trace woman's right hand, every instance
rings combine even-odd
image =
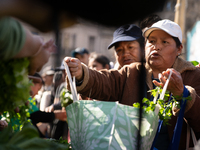
[[[54,41],[52,40],[48,40],[50,41],[44,42],[42,39],[41,44],[41,45],[38,51],[34,56],[30,57],[30,63],[29,70],[29,74],[32,75],[36,72],[39,72],[43,66],[43,65],[47,63],[51,53],[54,52],[55,52],[56,48],[55,44],[54,46]],[[38,36],[38,38],[42,38],[40,37]]]
[[[72,76],[75,76],[76,80],[81,81],[83,78],[83,72],[82,65],[79,59],[70,57],[65,57],[64,60],[67,64],[69,68],[70,72]]]
[[[8,126],[8,123],[4,120],[0,120],[0,131],[1,131]]]

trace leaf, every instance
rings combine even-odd
[[[189,61],[195,66],[196,66],[200,63],[198,61]]]
[[[35,137],[39,137],[39,134],[37,130],[34,126],[29,123],[25,125],[24,125],[23,129],[15,134],[9,141],[8,143],[11,144],[15,144],[23,142],[25,139],[30,139]]]
[[[40,137],[36,137],[28,140],[26,140],[22,143],[17,144],[17,146],[25,150],[34,150],[38,149],[47,150],[67,150],[69,148],[69,144],[62,144],[54,142],[49,141],[44,139],[38,138]]]
[[[120,109],[117,109],[119,115],[123,117],[125,116],[124,112]]]
[[[106,115],[108,116],[105,116],[105,123],[108,124],[110,124],[108,123],[112,120],[111,119],[110,115]]]
[[[129,146],[130,144],[128,140],[126,139],[122,139],[122,141],[125,146]]]
[[[11,125],[7,125],[9,126],[3,130],[0,134],[0,143],[4,144],[5,143],[9,141],[7,140],[9,140],[12,133],[12,129]]]
[[[119,117],[118,118],[119,122],[123,125],[126,125],[126,122],[123,118]]]
[[[100,144],[99,143],[99,147],[104,149],[108,147],[108,142],[104,142]]]
[[[101,133],[104,131],[104,124],[103,124],[98,128],[98,132]]]
[[[159,111],[159,119],[162,120],[163,120],[163,125],[168,124],[168,120],[171,119],[172,113],[172,107],[174,103],[176,107],[180,108],[180,101],[176,101],[176,98],[178,97],[171,96],[172,99],[169,103],[168,100],[170,96],[170,92],[168,91],[167,90],[164,96],[164,99],[166,100],[158,99],[157,101],[157,105],[158,103],[161,107]],[[142,105],[144,105],[142,109],[146,112],[144,113],[149,113],[150,111],[154,111],[156,106],[153,102],[146,98],[144,98],[142,102],[145,103]],[[154,89],[149,91],[149,93],[150,91],[152,96],[156,96],[157,91],[160,95],[162,93],[162,89],[159,89],[162,87],[157,87]],[[139,103],[135,103],[134,102],[133,107],[140,108],[140,104]],[[183,98],[184,101],[185,99],[190,100],[191,98],[190,96],[186,98]],[[180,99],[183,97],[181,97],[177,98]]]
[[[70,127],[73,127],[74,125],[74,123],[70,120],[68,120],[68,123]]]
[[[92,124],[89,129],[92,130],[96,128],[96,127],[97,126]]]
[[[126,130],[123,128],[119,127],[119,130],[121,133],[122,134],[125,136],[127,136],[128,135]]]
[[[93,136],[94,132],[91,132],[87,134],[86,139],[88,140]]]

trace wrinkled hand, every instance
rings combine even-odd
[[[46,42],[44,42],[42,38],[38,36],[38,38],[40,38],[42,44],[41,45],[37,53],[31,57],[30,58],[29,74],[32,75],[36,72],[39,72],[43,66],[45,64],[46,64],[49,58],[51,53],[56,51],[56,47],[53,40],[50,40]]]
[[[0,131],[1,131],[8,126],[8,123],[5,121],[4,120],[0,120]]]
[[[53,112],[54,111],[54,107],[55,106],[51,105],[45,108],[45,112]]]
[[[175,96],[182,96],[182,92],[183,94],[184,87],[181,75],[180,74],[180,73],[173,69],[166,69],[168,70],[164,71],[158,75],[159,77],[160,83],[154,80],[153,82],[156,86],[160,86],[163,87],[170,73],[170,70],[172,70],[172,74],[170,79],[169,82],[167,89],[168,90]]]
[[[65,57],[64,60],[67,64],[69,68],[70,72],[72,76],[75,76],[76,80],[80,81],[81,80],[83,79],[83,72],[81,63],[79,59],[70,57]]]
[[[55,118],[61,120],[62,121],[66,121],[67,117],[66,111],[64,110],[56,110],[55,112],[54,110]]]

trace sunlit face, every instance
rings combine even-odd
[[[89,61],[89,63],[88,67],[95,70],[100,71],[98,70],[104,69],[103,65],[102,64],[97,62],[98,61],[94,61],[93,59]]]
[[[124,42],[120,42],[116,44],[115,48],[116,54],[116,58],[121,67],[125,66],[123,65],[128,65],[134,62],[139,62],[141,58],[141,49],[139,43],[136,41],[122,41]]]
[[[178,48],[177,48],[175,40],[173,39],[171,35],[168,34],[162,30],[154,30],[149,36],[146,42],[145,49],[145,54],[146,60],[153,70],[154,69],[159,69],[163,71],[167,69],[172,67],[175,61],[177,56],[181,53],[182,49],[182,45]]]
[[[77,58],[83,63],[87,65],[88,65],[89,59],[89,54],[86,53],[82,55],[78,54],[76,54],[75,57]]]

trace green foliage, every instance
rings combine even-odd
[[[14,131],[16,131],[21,130],[24,124],[31,121],[27,119],[30,115],[29,112],[30,106],[25,104],[30,96],[30,87],[32,83],[28,78],[28,70],[29,62],[28,58],[24,58],[20,59],[14,59],[6,61],[0,61],[0,88],[1,86],[0,95],[0,107],[1,117],[3,117],[12,127]]]
[[[11,125],[14,132],[21,130],[24,125],[25,124],[32,121],[29,119],[30,115],[30,112],[34,111],[32,110],[32,106],[29,104],[31,103],[35,104],[35,100],[34,100],[30,98],[29,98],[28,102],[30,103],[26,104],[19,106],[19,112],[15,112],[14,110],[7,111],[3,111],[5,112],[0,116],[5,120]]]
[[[9,124],[9,126],[3,130],[0,134],[0,150],[6,150],[10,149],[15,150],[33,150],[37,149],[42,150],[66,150],[70,149],[67,141],[61,139],[59,142],[54,142],[43,139],[40,138],[37,129],[29,122],[31,122],[28,118],[32,110],[32,106],[28,102],[27,104],[28,98],[30,103],[35,103],[33,99],[29,99],[30,95],[30,87],[32,83],[28,78],[28,71],[29,61],[27,57],[22,59],[15,59],[7,61],[0,61],[0,101],[0,111],[1,115]]]
[[[29,123],[25,124],[21,131],[18,132],[13,134],[11,126],[8,127],[3,130],[0,135],[0,149],[3,150],[12,149],[21,150],[53,150],[70,150],[69,145],[68,143],[54,142],[52,142],[52,141],[40,138],[37,130],[34,126]]]
[[[195,66],[196,66],[200,63],[198,61],[189,61]]]
[[[168,100],[170,96],[169,91],[166,91],[164,98],[164,100],[160,99],[157,100],[157,103],[154,104],[154,102],[149,100],[150,99],[144,98],[142,102],[143,104],[143,109],[145,113],[148,113],[150,111],[154,111],[156,106],[156,104],[158,104],[160,105],[160,109],[158,115],[159,115],[159,119],[163,120],[163,124],[165,125],[169,125],[168,121],[171,119],[172,113],[173,104],[175,104],[176,107],[180,108],[180,101],[177,101],[172,95],[172,99],[173,100],[169,101]],[[154,89],[149,91],[153,97],[155,97],[157,92],[160,94],[162,93],[162,89],[159,88],[161,87],[157,87]],[[133,106],[137,108],[140,108],[140,103],[134,103]],[[186,97],[188,98],[183,98],[183,100],[191,100],[191,96]],[[182,97],[179,97],[179,99],[182,99]]]
[[[61,90],[60,99],[62,107],[66,107],[72,103],[73,103],[73,100],[71,92],[69,91],[65,88],[63,88],[62,92]]]
[[[29,81],[28,76],[28,70],[29,62],[28,58],[23,58],[21,59],[14,59],[6,61],[0,61],[0,107],[0,112],[8,111],[12,111],[13,110],[17,107],[23,105],[28,99],[30,95],[29,93],[30,91],[31,81]]]
[[[47,139],[47,140],[58,143],[68,145],[68,150],[72,150],[71,145],[72,144],[67,142],[69,141],[67,139],[63,140],[62,137],[62,136],[58,139],[60,140],[52,139]]]

